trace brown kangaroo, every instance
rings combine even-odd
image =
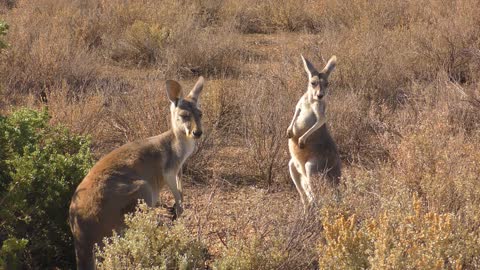
[[[195,142],[202,134],[201,120],[202,114],[197,106],[199,97],[204,85],[204,80],[201,76],[187,97],[183,98],[181,86],[178,82],[171,80],[166,81],[166,87],[167,95],[171,103],[170,107],[172,128],[160,135],[128,143],[112,151],[97,162],[76,189],[70,205],[69,220],[74,239],[77,263],[77,269],[82,270],[96,269],[93,250],[95,243],[101,245],[103,237],[112,235],[113,230],[120,231],[124,226],[124,214],[133,211],[139,199],[143,200],[150,206],[154,206],[159,198],[159,193],[162,187],[168,186],[175,198],[175,211],[178,218],[182,212],[183,192],[181,182],[181,169],[184,162],[193,152],[195,147]]]
[[[326,124],[326,98],[329,74],[334,70],[336,63],[336,57],[332,56],[322,71],[318,72],[315,68],[308,60],[301,56],[309,80],[307,90],[297,103],[294,115],[291,123],[287,130],[287,135],[289,139],[289,149],[291,157],[289,164],[290,175],[300,195],[301,200],[305,207],[315,201],[315,197],[312,188],[312,181],[315,176],[326,177],[333,185],[338,185],[341,174],[341,163],[336,145],[329,133]]]

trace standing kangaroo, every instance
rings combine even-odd
[[[329,133],[326,124],[326,104],[325,99],[328,83],[328,78],[330,74],[334,69],[336,64],[336,56],[332,56],[322,71],[318,72],[315,68],[308,60],[301,56],[309,80],[307,90],[297,103],[292,121],[287,130],[287,136],[289,139],[289,149],[291,157],[289,164],[290,175],[300,195],[301,200],[305,207],[314,201],[315,197],[312,190],[312,181],[315,176],[326,177],[333,185],[338,185],[341,175],[341,163],[336,145]]]
[[[111,152],[98,161],[79,185],[74,194],[70,205],[69,220],[74,239],[78,270],[96,269],[93,251],[95,243],[101,244],[103,237],[112,235],[112,230],[118,231],[124,227],[124,214],[133,211],[139,199],[143,200],[150,206],[154,206],[158,200],[161,188],[167,185],[175,197],[175,210],[177,217],[182,213],[183,192],[181,182],[181,169],[184,162],[192,153],[195,147],[195,140],[202,136],[201,120],[202,114],[197,105],[200,94],[203,88],[204,78],[200,77],[188,96],[183,99],[181,87],[178,82],[171,80],[166,80],[166,92],[171,103],[170,108],[172,128],[160,135],[128,143]]]

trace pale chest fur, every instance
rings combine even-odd
[[[183,145],[183,155],[181,158],[181,164],[182,166],[186,159],[192,155],[195,149],[195,140],[193,139],[187,139],[185,143]]]
[[[167,168],[167,170],[171,171],[178,172],[183,165],[187,158],[191,156],[193,153],[195,149],[195,140],[190,138],[183,138],[182,140],[178,142],[178,144],[174,146],[174,153],[175,151],[177,157],[177,161],[175,164],[174,168]]]
[[[318,104],[308,102],[307,98],[305,96],[300,99],[300,100],[297,106],[300,110],[299,114],[294,124],[293,129],[294,137],[298,138],[299,137],[301,136],[316,123],[317,119],[317,118],[314,112],[314,107],[312,106],[318,106]]]

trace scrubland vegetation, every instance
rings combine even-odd
[[[0,114],[0,269],[70,269],[74,266],[73,248],[67,224],[67,208],[73,190],[94,161],[125,142],[158,134],[169,128],[168,104],[163,83],[167,79],[181,80],[183,85],[192,86],[199,74],[207,78],[201,104],[204,115],[204,135],[184,169],[186,212],[174,224],[160,217],[162,209],[147,209],[142,206],[129,220],[131,226],[124,236],[114,236],[98,256],[104,269],[316,269],[480,269],[480,3],[475,0],[432,0],[406,1],[270,0],[98,1],[0,1]],[[298,195],[289,178],[286,130],[296,102],[306,88],[307,79],[300,61],[301,53],[320,68],[331,55],[337,55],[338,64],[330,79],[327,116],[329,129],[339,148],[344,166],[339,200],[328,187],[318,183],[318,207],[304,214]],[[172,204],[168,191],[161,195],[165,203]]]

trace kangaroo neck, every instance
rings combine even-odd
[[[176,152],[177,156],[181,158],[183,164],[183,161],[193,153],[195,146],[195,139],[192,138],[187,136],[186,134],[179,130],[173,128],[172,131],[173,135],[172,142],[172,148],[174,152]]]

